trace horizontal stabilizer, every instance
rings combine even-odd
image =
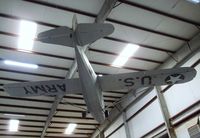
[[[64,26],[49,30],[38,34],[37,39],[37,40],[45,43],[61,45],[73,47],[77,44],[78,45],[83,46],[87,44],[93,43],[93,42],[110,34],[114,31],[114,28],[112,24],[104,23],[86,23],[76,24],[76,18],[74,19],[73,28],[74,30]]]
[[[196,74],[196,70],[192,68],[188,67],[182,67],[184,68],[165,69],[151,71],[147,71],[130,73],[118,74],[102,76],[103,77],[98,77],[100,84],[101,89],[104,91],[119,90],[126,89],[130,90],[131,89],[135,89],[143,87],[147,87],[165,85],[170,85],[188,82],[194,78]]]
[[[9,95],[17,97],[26,97],[35,96],[46,95],[50,95],[67,94],[77,94],[82,92],[81,85],[79,79],[64,79],[62,80],[55,80],[45,81],[29,82],[19,83],[9,84],[5,84],[4,87],[5,91],[9,93]]]
[[[70,28],[63,26],[61,27],[60,27],[46,31],[39,34],[38,33],[37,40],[45,43],[47,43],[61,45],[73,47],[74,46],[73,37],[73,32]]]
[[[114,28],[112,24],[104,23],[80,23],[82,24],[78,24],[75,32],[76,36],[77,44],[81,46],[85,46],[84,45],[92,43],[97,40],[111,34],[112,32],[113,34]]]

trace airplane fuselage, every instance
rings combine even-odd
[[[79,73],[79,77],[81,81],[81,85],[83,90],[83,96],[85,100],[87,107],[89,111],[96,120],[100,123],[102,123],[105,119],[104,108],[104,104],[102,92],[98,83],[97,82],[97,76],[90,64],[84,52],[80,47],[76,46],[75,47],[75,52],[77,60],[78,69]]]

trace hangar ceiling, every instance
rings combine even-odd
[[[55,97],[50,97],[44,96],[28,98],[18,98],[9,96],[3,89],[3,85],[7,83],[47,80],[60,79],[64,79],[70,69],[74,60],[74,49],[70,47],[40,43],[35,38],[33,50],[31,53],[24,52],[17,49],[19,26],[21,20],[28,20],[37,23],[37,33],[60,26],[72,27],[72,18],[75,13],[79,23],[90,23],[94,22],[105,0],[86,0],[82,1],[66,0],[0,0],[0,82],[0,138],[23,137],[33,138],[40,137],[42,133],[48,116],[52,107]],[[127,0],[119,0],[113,8],[105,21],[114,25],[115,29],[114,33],[109,36],[92,43],[87,53],[87,55],[96,73],[105,75],[111,74],[138,71],[151,70],[156,68],[163,63],[168,58],[178,59],[171,56],[174,53],[183,45],[191,40],[200,31],[200,5],[191,3],[185,0]],[[80,108],[86,108],[82,95],[65,95],[57,108],[57,110],[45,132],[45,138],[55,137],[90,137],[99,125],[90,114],[86,119],[81,117],[83,109]],[[128,43],[138,44],[140,46],[138,50],[128,61],[122,68],[112,67],[112,63],[122,50]],[[128,92],[122,91],[110,91],[104,93],[104,99],[107,106],[112,110],[114,102],[118,100]],[[31,69],[9,66],[4,64],[3,60],[11,60],[36,64],[40,67],[37,69]],[[8,132],[8,123],[11,118],[15,118],[20,120],[19,131],[14,133]],[[63,133],[68,123],[77,123],[77,127],[74,134],[68,136]]]

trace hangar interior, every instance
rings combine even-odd
[[[0,138],[60,138],[64,137],[89,138],[148,138],[152,137],[157,138],[192,138],[200,136],[199,118],[200,114],[200,52],[200,4],[198,0],[83,0],[0,0],[0,111]],[[77,69],[73,67],[75,60],[74,48],[65,46],[41,43],[37,41],[36,37],[38,33],[61,26],[65,26],[72,27],[72,18],[75,13],[79,23],[111,23],[115,28],[114,32],[110,35],[98,40],[91,44],[85,46],[87,56],[95,72],[99,75],[103,75],[144,71],[158,69],[181,67],[192,67],[196,69],[197,73],[196,77],[191,81],[187,83],[169,86],[156,87],[152,89],[125,91],[103,91],[104,101],[110,112],[108,117],[103,124],[99,124],[89,113],[85,118],[82,118],[82,111],[87,108],[82,95],[77,95],[73,94],[61,96],[14,97],[8,95],[3,88],[4,84],[22,82],[63,79],[67,78],[78,77]],[[36,32],[33,38],[33,47],[28,52],[24,50],[19,50],[20,40],[26,44],[26,37],[21,40],[20,27],[23,21],[33,22],[36,26],[36,31],[29,27],[24,30],[28,32]],[[122,67],[118,67],[113,66],[113,62],[120,54],[127,44],[134,44],[140,46],[137,50]],[[37,68],[28,68],[9,65],[4,61],[13,61],[37,65]],[[10,120],[19,120],[19,126],[18,131],[14,132],[10,132],[8,128]],[[77,126],[72,134],[68,135],[64,133],[66,128],[71,123],[75,123]]]

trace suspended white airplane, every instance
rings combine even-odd
[[[170,69],[165,69],[159,70],[138,72],[118,74],[101,76],[97,76],[92,67],[83,50],[81,46],[92,43],[93,42],[112,33],[114,31],[114,27],[110,24],[104,23],[86,23],[76,24],[76,19],[73,23],[72,29],[65,26],[56,28],[48,31],[43,32],[38,35],[38,40],[45,43],[55,44],[67,46],[74,47],[78,66],[79,78],[66,79],[58,80],[54,80],[31,82],[9,84],[5,84],[4,87],[5,91],[9,93],[11,96],[22,97],[45,95],[73,94],[78,94],[82,93],[87,106],[88,110],[96,120],[100,123],[102,123],[108,115],[105,107],[103,98],[102,91],[124,90],[129,90],[136,89],[144,87],[148,87],[164,85],[169,85],[188,82],[194,78],[196,74],[196,70],[192,68],[187,67]]]

